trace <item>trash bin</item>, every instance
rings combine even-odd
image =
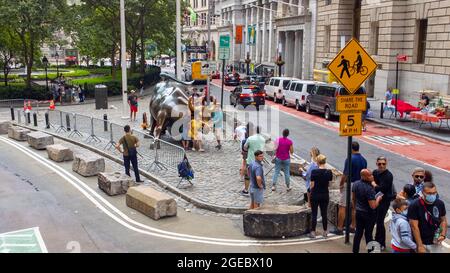
[[[95,88],[95,100],[96,110],[101,109],[108,109],[108,101],[107,92],[108,94],[107,86],[103,85],[96,85]]]

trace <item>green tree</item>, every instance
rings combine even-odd
[[[2,27],[0,30],[0,67],[2,67],[4,75],[4,83],[6,87],[8,84],[8,75],[10,71],[10,65],[13,59],[17,59],[18,58],[17,54],[17,50],[20,46],[19,40],[16,34],[10,29],[6,27]]]
[[[46,40],[52,38],[54,33],[61,28],[61,22],[64,17],[64,13],[67,7],[66,1],[54,0],[0,0],[0,22],[2,26],[9,29],[16,34],[20,42],[20,54],[27,67],[27,87],[31,88],[31,73],[35,60],[39,59],[39,46]]]

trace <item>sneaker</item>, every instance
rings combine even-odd
[[[276,187],[274,186],[272,186],[271,190],[274,191],[276,191]]]
[[[249,192],[244,190],[243,190],[239,193],[241,193],[241,195],[249,197],[247,196],[249,196]]]
[[[203,149],[199,149],[199,152],[205,152],[205,150]]]
[[[215,146],[216,149],[219,150],[222,148],[222,145],[219,145]]]
[[[316,237],[316,233],[313,231],[311,231],[309,235],[309,236],[311,239],[315,239]]]
[[[138,180],[140,181],[136,181],[136,183],[144,183],[146,181],[142,180]]]
[[[343,230],[340,230],[336,228],[330,232],[337,235],[343,235],[344,234]]]
[[[323,237],[326,238],[328,237],[328,231],[324,230],[326,231],[323,231]]]
[[[317,222],[320,223],[322,222],[322,217],[318,217],[320,218],[317,218]]]
[[[291,186],[287,187],[287,192],[291,191],[293,189],[290,187]]]

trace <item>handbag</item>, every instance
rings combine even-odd
[[[126,138],[124,136],[124,144],[127,149],[128,153],[128,157],[133,157],[137,156],[137,149],[134,147],[131,148],[128,146]]]

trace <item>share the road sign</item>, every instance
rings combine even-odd
[[[336,102],[336,108],[338,112],[360,111],[366,111],[366,95],[345,95],[341,96],[338,96]]]
[[[347,90],[350,94],[354,94],[367,78],[371,76],[373,72],[375,72],[377,68],[377,64],[359,43],[356,39],[351,39],[347,44],[336,56],[328,66],[330,71]]]
[[[38,227],[14,231],[0,234],[0,253],[46,253],[48,252],[41,235]]]

